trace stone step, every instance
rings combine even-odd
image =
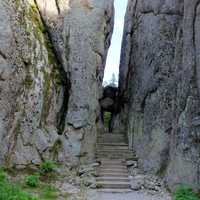
[[[117,143],[121,143],[122,142],[126,144],[126,141],[121,139],[100,139],[96,141],[98,142],[96,143],[110,143],[112,145],[113,143],[113,145]]]
[[[128,159],[134,159],[135,161],[136,157],[134,155],[130,154],[116,154],[112,153],[108,154],[104,153],[96,153],[96,157],[100,159],[103,158],[108,158],[113,159],[122,158],[127,160]]]
[[[101,168],[103,169],[99,169],[99,173],[115,173],[122,174],[120,173],[124,174],[127,173],[128,175],[128,170],[126,169],[112,169],[114,170],[110,169],[105,169]]]
[[[109,165],[101,165],[99,168],[99,170],[105,170],[103,169],[109,170],[118,171],[122,170],[120,171],[124,170],[127,170],[127,167],[122,165],[116,165],[113,167]]]
[[[102,188],[115,189],[127,189],[131,188],[130,183],[128,182],[118,181],[112,182],[114,181],[97,181],[98,188]]]
[[[127,167],[123,165],[117,165],[103,164],[105,165],[101,165],[100,168],[101,169],[111,169],[109,170],[115,169],[119,169],[124,170],[122,169],[127,170]]]
[[[133,155],[134,155],[133,152],[129,151],[112,151],[114,150],[106,151],[102,150],[100,151],[96,151],[96,153],[100,153],[111,154],[121,154],[119,155],[128,154],[126,153]]]
[[[127,168],[117,168],[103,167],[105,168],[102,167],[100,168],[99,169],[100,172],[105,171],[118,172],[118,173],[123,172],[127,172],[128,171]]]
[[[129,150],[129,147],[127,146],[106,146],[100,145],[102,146],[97,145],[96,147],[97,151],[99,149],[103,149],[108,150],[106,149],[111,150],[109,149],[113,150],[111,149],[122,150]]]
[[[97,141],[96,151],[96,155],[97,161],[101,163],[97,171],[97,173],[98,177],[96,179],[98,187],[98,191],[109,192],[131,192],[130,187],[130,181],[126,164],[127,159],[128,160],[136,160],[136,156],[134,152],[130,150],[125,135],[121,134],[104,134],[100,136],[99,136]]]
[[[125,163],[125,159],[121,158],[117,159],[111,159],[103,158],[99,160],[103,163]]]
[[[126,155],[131,156],[129,155],[133,156],[135,155],[136,157],[135,153],[134,155],[131,151],[126,152],[114,151],[102,151],[98,152],[97,150],[96,155],[106,155],[104,156],[111,155],[117,155],[121,156]],[[123,157],[122,158],[123,160]]]
[[[127,177],[111,177],[113,176],[109,177],[103,176],[105,177],[99,177],[95,179],[98,181],[117,181],[130,182],[130,179]]]
[[[121,151],[126,150],[130,150],[128,146],[98,146],[97,145],[96,150],[100,149],[111,150],[123,150]]]
[[[100,137],[102,138],[97,138],[97,142],[98,141],[104,140],[105,142],[112,143],[123,143],[121,142],[126,143],[126,139],[122,137],[112,137],[114,138],[110,137],[108,138]]]
[[[126,143],[127,142],[126,138],[120,137],[108,137],[110,138],[100,137],[102,138],[97,138],[97,142],[98,141],[104,140],[104,142],[109,143]]]
[[[123,138],[127,136],[124,134],[115,134],[105,133],[107,134],[102,134],[98,135],[98,138],[102,138],[103,137],[107,138],[112,137],[112,138],[119,137],[123,137]]]
[[[115,166],[126,165],[126,161],[125,160],[123,161],[112,161],[112,159],[105,161],[107,160],[101,161],[103,160],[99,159],[100,164],[101,162],[100,166]]]
[[[106,141],[110,141],[110,140],[114,141],[125,142],[126,140],[127,139],[123,136],[119,136],[115,135],[117,136],[105,136],[97,137],[97,142],[98,140],[102,140],[102,139]]]
[[[98,136],[97,139],[103,139],[101,138],[106,139],[116,139],[114,138],[121,139],[126,139],[126,137],[122,135],[101,135],[103,136]]]
[[[99,172],[98,175],[98,177],[126,177],[127,179],[128,175],[128,172],[122,172],[124,173],[120,172],[122,173],[114,172]]]
[[[120,147],[124,146],[128,146],[128,144],[124,142],[113,143],[105,142],[103,143],[97,143],[98,146],[110,146],[108,147],[115,146],[122,146]]]
[[[128,150],[113,150],[115,149],[111,150],[112,149],[108,150],[104,150],[100,149],[102,150],[97,150],[96,153],[100,153],[111,154],[129,154],[134,155],[133,152],[132,152]]]
[[[102,189],[97,189],[97,192],[99,192],[102,193],[100,192],[107,193],[129,193],[133,191],[130,189],[108,189],[104,188]]]
[[[132,151],[127,148],[126,149],[124,148],[112,148],[114,147],[110,148],[103,148],[100,147],[96,148],[96,150],[97,152],[102,151],[115,152],[129,152],[133,153],[133,151]]]

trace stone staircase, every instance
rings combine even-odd
[[[98,177],[96,179],[97,183],[98,191],[107,192],[131,192],[130,182],[128,174],[128,171],[126,163],[127,160],[133,160],[137,159],[133,152],[129,150],[128,144],[126,139],[124,135],[122,134],[116,134],[106,133],[98,137],[97,145],[96,154],[97,161],[101,163],[98,169],[97,173]]]

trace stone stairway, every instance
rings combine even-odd
[[[128,174],[128,171],[126,163],[127,160],[134,160],[137,158],[136,157],[132,151],[130,151],[128,146],[127,141],[123,134],[115,134],[107,133],[98,137],[97,145],[96,154],[97,161],[101,163],[98,169],[98,177],[96,178],[98,190],[104,192],[131,192],[130,186],[130,182]]]

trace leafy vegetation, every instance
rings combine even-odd
[[[25,177],[25,182],[23,181],[18,180],[17,182],[13,180],[12,179],[12,183],[11,180],[7,175],[4,170],[0,168],[0,200],[55,200],[58,198],[59,190],[47,183],[40,181],[40,177],[38,174],[30,175]],[[48,161],[47,163],[47,161],[42,165],[45,172],[47,171],[49,172],[55,169],[54,167],[56,165],[51,163],[53,162]],[[34,195],[38,194],[37,195],[37,196]]]
[[[47,160],[45,161],[42,163],[41,162],[40,169],[40,173],[43,175],[50,173],[55,172],[56,166],[56,164],[54,162]]]
[[[39,200],[35,197],[34,197],[30,194],[22,191],[21,188],[15,185],[10,183],[7,178],[6,174],[1,168],[0,171],[0,200]]]
[[[27,186],[34,187],[38,187],[39,183],[39,175],[29,175],[31,176],[27,176],[25,179],[25,182]]]
[[[193,190],[191,188],[184,186],[182,186],[178,188],[174,194],[173,197],[174,200],[200,200],[200,199],[197,194],[195,194]]]
[[[58,193],[57,195],[58,190],[54,187],[50,185],[46,185],[43,189],[41,193],[41,196],[42,200],[52,200],[50,199],[54,200],[58,198],[57,197]]]

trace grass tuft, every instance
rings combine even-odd
[[[173,200],[200,200],[200,199],[196,193],[192,190],[193,189],[186,186],[182,186],[180,187],[176,190],[176,191],[173,196]]]
[[[25,182],[27,186],[32,187],[38,187],[39,183],[39,176],[37,175],[29,175],[31,176],[27,176],[25,179]]]

